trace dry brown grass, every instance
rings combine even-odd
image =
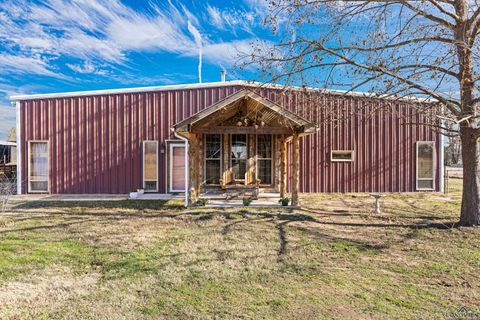
[[[453,182],[454,192],[448,195],[429,193],[387,195],[383,200],[383,214],[377,215],[372,212],[373,200],[367,195],[355,194],[303,195],[303,209],[295,211],[268,209],[201,209],[185,210],[179,206],[154,202],[76,203],[14,203],[8,213],[0,218],[0,318],[80,319],[255,318],[282,318],[313,319],[324,318],[375,319],[406,318],[439,319],[463,305],[473,312],[480,312],[480,230],[476,228],[456,228],[453,223],[458,219],[459,200],[458,182]]]

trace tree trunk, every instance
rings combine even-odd
[[[461,212],[460,223],[461,225],[470,226],[480,225],[480,145],[477,136],[477,131],[478,130],[466,127],[461,127],[460,130],[462,145],[463,177],[463,188]]]

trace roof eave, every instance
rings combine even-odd
[[[68,98],[88,96],[108,95],[132,93],[157,92],[175,90],[182,90],[208,88],[231,86],[239,86],[248,87],[274,89],[293,90],[298,91],[317,92],[327,94],[346,96],[357,97],[404,101],[422,103],[438,103],[438,100],[429,98],[420,98],[412,96],[399,97],[382,95],[371,93],[318,88],[294,86],[290,85],[288,86],[276,84],[244,80],[231,80],[233,81],[201,83],[171,85],[140,87],[115,89],[83,91],[56,93],[21,95],[9,96],[10,100],[15,101],[19,101],[43,99]]]

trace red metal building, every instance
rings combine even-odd
[[[304,120],[316,128],[300,138],[299,177],[298,186],[300,192],[408,192],[420,190],[440,191],[443,186],[443,149],[441,135],[428,126],[420,124],[422,116],[414,113],[414,100],[394,100],[377,98],[362,94],[346,94],[334,91],[290,89],[287,93],[274,86],[263,86],[243,81],[228,82],[35,95],[11,97],[17,104],[18,193],[84,194],[115,193],[124,194],[138,188],[160,193],[181,192],[188,180],[184,159],[188,154],[181,136],[175,132],[175,125],[215,105],[217,110],[235,110],[222,118],[222,124],[209,121],[197,145],[190,144],[190,148],[198,148],[203,169],[199,178],[201,186],[214,187],[229,169],[238,181],[251,167],[257,178],[262,176],[264,187],[278,189],[280,136],[288,131],[276,127],[297,115],[296,124]],[[289,191],[292,186],[292,143],[286,138],[286,184]],[[218,104],[242,90],[253,92],[259,96],[242,97],[221,108]],[[229,132],[225,123],[235,124],[244,121],[245,132],[238,129]],[[407,124],[406,118],[415,119],[418,124]],[[259,117],[265,118],[270,114],[267,126]],[[215,136],[214,127],[222,128]],[[266,150],[262,156],[257,149]],[[259,105],[264,109],[259,116]],[[379,111],[367,116],[374,109]],[[257,110],[254,116],[250,108]]]

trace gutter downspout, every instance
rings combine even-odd
[[[184,207],[188,207],[189,183],[189,168],[188,164],[189,160],[188,156],[189,152],[189,140],[179,135],[174,131],[174,136],[184,141],[185,143],[185,190],[185,194]]]

